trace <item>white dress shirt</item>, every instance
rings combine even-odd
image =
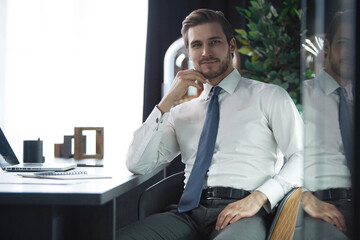
[[[286,91],[280,87],[241,77],[236,69],[218,84],[222,89],[219,95],[220,120],[213,158],[207,176],[206,185],[210,187],[220,186],[229,187],[251,191],[258,190],[264,193],[268,198],[270,205],[265,208],[269,211],[293,187],[302,186],[303,178],[303,122],[292,100]],[[170,113],[162,114],[156,107],[142,126],[136,131],[127,155],[127,166],[130,171],[137,174],[145,174],[160,165],[172,161],[180,152],[185,168],[185,184],[190,174],[197,154],[198,143],[206,115],[207,107],[211,97],[211,86],[206,84],[202,93],[197,99],[181,104],[171,109]],[[288,160],[284,163],[283,156]]]
[[[304,164],[305,168],[305,178],[304,187],[310,191],[314,191],[333,188],[351,188],[350,174],[344,152],[341,136],[339,121],[339,103],[340,99],[337,90],[339,84],[328,74],[323,69],[316,78],[309,80],[303,81],[303,100],[304,112],[305,134],[305,148],[304,152],[305,156]],[[349,85],[346,90],[352,89]],[[348,95],[352,97],[351,90]]]

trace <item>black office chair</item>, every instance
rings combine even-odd
[[[138,216],[139,220],[153,214],[162,212],[175,208],[182,194],[184,187],[184,172],[179,172],[165,178],[146,189],[141,195],[138,204]]]
[[[138,205],[138,216],[140,220],[150,215],[166,211],[175,208],[182,194],[184,187],[184,172],[178,172],[162,180],[148,188],[141,194]],[[267,240],[289,240],[293,238],[301,196],[302,188],[294,188],[285,196],[278,206],[268,235]]]

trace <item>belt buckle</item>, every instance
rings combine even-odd
[[[217,187],[215,188],[213,188],[211,193],[212,197],[211,195],[211,200],[220,200],[221,198],[219,195],[221,194],[219,190],[221,189]]]
[[[223,198],[217,197],[207,197],[207,200],[220,200]]]
[[[344,190],[343,195],[344,195],[342,199],[343,200],[351,202],[352,200],[352,195],[351,190],[345,189]]]
[[[210,188],[207,191],[207,195],[209,196],[205,199],[210,200],[218,200],[222,199],[219,197],[215,197],[218,195],[217,191],[218,193],[218,188]]]

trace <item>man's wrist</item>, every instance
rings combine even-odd
[[[168,99],[169,98],[164,97],[157,106],[157,107],[161,112],[163,114],[170,111],[170,110],[174,103],[175,102]]]
[[[309,191],[305,191],[307,192],[303,192],[302,197],[302,202],[306,205],[308,201],[315,198],[315,196]]]
[[[257,190],[253,192],[254,196],[257,200],[261,206],[262,206],[268,202],[268,200],[267,196],[263,193]]]
[[[165,113],[170,111],[170,109],[171,108],[165,107],[159,103],[159,104],[155,106],[160,110],[160,111],[162,115],[165,114]]]

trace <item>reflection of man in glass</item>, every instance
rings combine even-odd
[[[303,208],[305,212],[305,239],[347,239],[352,233],[352,219],[351,180],[353,143],[352,138],[352,108],[353,96],[352,81],[354,70],[354,65],[353,30],[353,12],[346,11],[337,13],[328,28],[324,45],[325,67],[315,79],[305,81],[303,85],[303,92],[305,127],[305,185],[306,191],[303,196]],[[348,122],[343,125],[344,120]]]

